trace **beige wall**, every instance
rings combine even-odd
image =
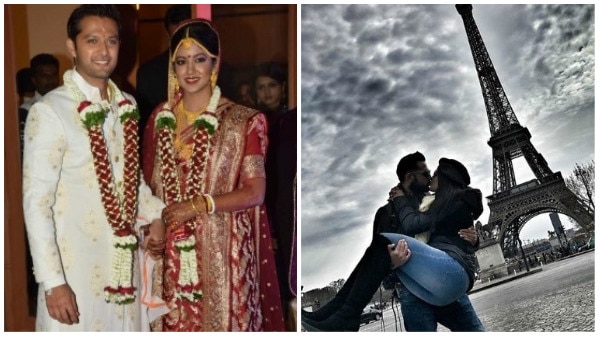
[[[66,29],[66,24],[70,14],[79,5],[26,5],[28,40],[28,52],[25,56],[17,52],[17,58],[19,58],[19,64],[21,64],[24,58],[27,65],[32,57],[40,53],[49,53],[54,55],[59,59],[60,65],[60,74],[72,67],[72,62],[67,52],[66,47],[67,34]]]

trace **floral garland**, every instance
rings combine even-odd
[[[68,70],[64,75],[63,79],[66,86],[76,101],[80,102],[77,110],[84,126],[88,132],[97,180],[100,188],[102,202],[107,219],[113,231],[113,245],[115,249],[112,261],[109,285],[104,288],[105,301],[120,304],[125,304],[134,302],[136,288],[132,286],[133,261],[134,253],[138,244],[134,229],[137,204],[137,194],[139,178],[138,143],[138,128],[139,112],[137,106],[125,97],[113,82],[109,80],[109,90],[114,93],[118,103],[118,116],[123,126],[124,142],[124,171],[123,176],[124,184],[121,194],[117,191],[111,164],[108,158],[108,152],[102,128],[106,115],[110,109],[110,104],[105,100],[95,103],[90,102],[78,88],[72,78],[72,71]]]
[[[195,131],[192,152],[192,167],[186,179],[186,191],[182,191],[177,169],[173,140],[177,122],[174,114],[167,102],[156,116],[155,124],[157,129],[161,179],[163,184],[164,201],[168,205],[198,196],[202,190],[205,177],[206,164],[210,154],[210,139],[220,125],[215,114],[221,94],[220,88],[216,86],[213,91],[206,111],[199,115],[194,122]],[[185,222],[179,232],[183,234],[175,240],[175,245],[180,253],[180,265],[178,279],[176,285],[175,298],[180,299],[185,299],[189,301],[195,301],[202,297],[199,282],[199,273],[197,267],[194,230],[199,225],[194,218]],[[173,224],[169,226],[177,226]]]

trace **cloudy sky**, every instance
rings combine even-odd
[[[463,22],[453,5],[301,5],[301,283],[305,291],[326,286],[332,281],[347,277],[369,243],[373,217],[377,208],[385,203],[390,188],[398,183],[395,172],[398,160],[406,154],[418,150],[426,155],[430,168],[434,169],[440,157],[454,158],[464,163],[471,172],[472,186],[482,189],[485,197],[492,194],[492,150],[487,144],[490,134],[486,112]],[[587,163],[594,158],[594,19],[594,5],[473,5],[473,15],[509,101],[521,125],[528,128],[532,135],[531,142],[544,157],[553,171],[560,171],[567,178],[576,163]],[[547,231],[552,229],[548,214],[542,214],[526,224],[521,234],[522,239],[545,238]],[[514,160],[517,184],[534,178],[524,159]],[[488,205],[479,220],[487,224],[489,212]]]

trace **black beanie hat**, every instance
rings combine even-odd
[[[452,181],[462,186],[468,186],[470,183],[470,177],[468,172],[464,165],[458,161],[452,159],[444,158],[439,159],[438,173],[443,175]]]

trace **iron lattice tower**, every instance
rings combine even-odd
[[[516,256],[519,239],[518,234],[527,221],[540,214],[548,212],[556,212],[564,214],[572,218],[587,231],[593,229],[593,216],[567,187],[560,172],[553,173],[543,156],[538,152],[530,141],[531,135],[528,129],[520,125],[501,84],[473,17],[471,5],[455,5],[463,20],[479,80],[487,113],[491,137],[488,142],[493,154],[493,194],[487,197],[490,210],[490,217],[486,227],[500,241],[505,257]],[[517,185],[512,160],[523,156],[535,176],[533,180]]]

